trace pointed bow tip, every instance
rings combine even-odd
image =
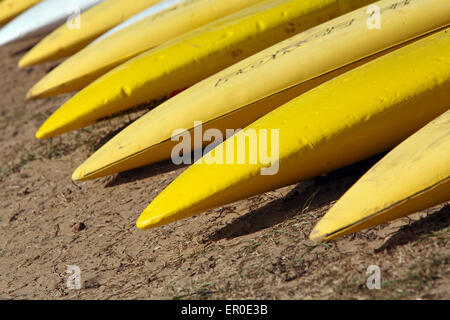
[[[39,95],[35,93],[34,87],[28,91],[26,95],[26,100],[31,100],[35,99],[39,97]]]
[[[48,74],[45,76],[32,86],[28,91],[26,95],[27,100],[28,100],[40,99],[45,98],[52,96],[48,94],[50,88],[51,88],[48,84],[48,79],[47,81]]]
[[[141,215],[136,222],[136,226],[137,228],[142,230],[146,230],[150,228],[150,225],[147,219],[142,218],[143,215],[141,213]]]
[[[43,135],[40,131],[39,129],[35,134],[35,138],[40,140],[43,139]]]
[[[36,132],[35,137],[40,140],[45,139],[52,137],[52,135],[46,130],[42,128],[44,127],[42,127]]]
[[[309,238],[311,240],[318,243],[326,241],[327,236],[328,235],[320,231],[316,228],[314,228],[311,232]]]
[[[26,55],[20,59],[17,65],[19,69],[20,68],[21,69],[32,66],[32,62],[31,64],[30,61],[25,57],[27,57]]]
[[[72,180],[80,182],[83,181],[93,180],[99,178],[104,176],[102,175],[97,175],[92,169],[89,169],[89,165],[86,165],[87,159],[86,161],[77,167],[72,174]]]
[[[137,229],[138,228],[142,230],[146,230],[166,225],[172,221],[166,219],[165,215],[161,215],[156,213],[153,209],[149,209],[152,205],[151,203],[141,214],[136,222]]]
[[[38,44],[37,44],[25,53],[21,58],[18,63],[18,67],[20,68],[24,68],[33,66],[46,62],[45,57],[40,51],[41,46],[42,46],[40,41]]]
[[[71,177],[73,181],[80,181],[84,180],[85,175],[83,173],[83,169],[82,171],[81,166],[79,167],[73,172],[72,177]]]
[[[60,93],[53,93],[52,89],[55,89],[49,85],[48,86],[47,78],[45,77],[38,82],[28,91],[26,96],[27,100],[32,100],[48,98],[53,97],[58,95]]]

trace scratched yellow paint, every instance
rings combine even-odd
[[[320,241],[329,240],[387,222],[435,205],[450,200],[450,112],[449,110],[403,142],[381,160],[371,169],[350,189],[343,196],[316,225],[310,236],[312,240]]]
[[[78,51],[98,36],[135,14],[147,8],[161,0],[135,0],[131,1],[117,0],[107,0],[82,13],[80,17],[80,28],[69,28],[68,24],[64,24],[43,39],[19,61],[19,67],[26,67],[47,61],[54,60],[68,56]]]
[[[82,90],[53,114],[42,126],[36,134],[37,138],[46,138],[91,124],[103,118],[170,94],[175,91],[185,88],[223,69],[228,66],[293,35],[372,1],[368,0],[272,0],[261,3],[195,30],[154,49],[147,51],[112,70]]]
[[[5,24],[24,11],[30,7],[41,1],[42,0],[2,0],[0,3],[0,25]]]
[[[69,58],[54,69],[29,90],[27,98],[41,98],[80,90],[99,77],[115,67],[145,51],[155,47],[169,40],[208,23],[238,11],[262,1],[263,0],[229,0],[225,1],[209,0],[185,0],[177,5],[134,24],[110,36],[84,48]]]
[[[207,164],[221,155],[225,159],[228,153],[232,160],[237,154],[229,154],[233,149],[227,146],[228,140],[217,147],[185,171],[157,196],[143,212],[136,223],[139,228],[146,229],[162,225],[244,198],[326,173],[383,151],[396,145],[436,117],[448,110],[450,98],[450,30],[446,29],[382,57],[336,78],[304,94],[269,113],[235,135],[236,139],[255,131],[259,137],[264,130],[279,130],[279,157],[272,159],[271,164],[279,163],[279,172],[274,175],[261,175],[261,169],[267,166],[259,159],[257,163],[236,164]],[[247,144],[245,148],[247,152],[256,145]],[[268,151],[274,142],[270,140]]]
[[[127,127],[98,150],[76,169],[72,176],[74,180],[83,180],[92,179],[146,165],[170,158],[172,149],[178,142],[170,139],[176,129],[184,128],[192,133],[195,121],[202,121],[204,130],[212,128],[222,130],[243,128],[274,109],[307,91],[335,77],[402,46],[425,35],[450,24],[450,0],[412,0],[408,4],[393,6],[398,0],[383,0],[375,3],[382,9],[383,28],[375,32],[366,27],[367,14],[366,8],[361,8],[327,22],[290,38],[260,52],[200,82],[155,108]],[[409,28],[402,27],[409,24]]]
[[[396,48],[385,50],[378,54],[373,54],[381,50],[431,31],[450,22],[450,4],[445,0],[414,0],[406,11],[399,7],[394,10],[385,10],[383,16],[383,29],[379,32],[374,33],[366,27],[367,12],[364,8],[340,17],[277,44],[224,70],[197,84],[152,110],[125,129],[96,152],[73,173],[73,180],[92,179],[170,158],[171,151],[178,142],[169,140],[173,131],[180,128],[192,129],[195,121],[202,121],[204,129],[214,128],[221,130],[242,128],[291,99],[338,75],[348,71]],[[394,0],[384,0],[377,3],[382,8],[390,8]],[[351,43],[353,49],[350,54],[347,48],[338,43]],[[269,74],[278,81],[266,81],[264,76]],[[421,24],[413,24],[421,16]],[[306,64],[313,56],[314,64]],[[406,24],[410,24],[411,28],[401,28]],[[357,60],[371,54],[368,58]],[[333,32],[325,33],[332,28]],[[442,10],[434,10],[438,6]]]

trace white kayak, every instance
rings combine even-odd
[[[110,36],[111,35],[125,28],[146,18],[156,14],[173,6],[186,0],[164,0],[142,11],[135,15],[103,34],[92,42],[90,43],[92,44]]]
[[[43,34],[62,24],[67,19],[73,17],[91,7],[105,0],[45,0],[32,7],[21,14],[11,21],[0,30],[0,46],[22,39],[33,36]]]

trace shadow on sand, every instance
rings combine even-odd
[[[298,184],[290,193],[283,197],[273,201],[236,219],[226,226],[214,232],[208,236],[209,240],[216,241],[223,239],[230,239],[241,236],[251,234],[266,228],[276,225],[297,214],[308,212],[326,205],[338,199],[371,167],[385,154],[381,154],[362,161],[355,164],[333,172],[326,176],[314,178],[310,184],[303,182]]]
[[[188,165],[177,165],[173,164],[169,159],[165,161],[153,164],[143,167],[119,173],[110,181],[105,185],[105,189],[106,188],[112,187],[144,179],[165,173],[177,170],[178,169],[186,167]]]
[[[431,214],[408,225],[402,227],[393,235],[380,247],[375,250],[375,252],[381,252],[385,250],[391,250],[399,246],[414,242],[435,232],[447,228],[450,224],[450,205],[446,205],[439,210]]]

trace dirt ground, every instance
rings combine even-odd
[[[167,162],[85,183],[72,183],[71,178],[72,171],[115,133],[139,115],[135,114],[103,122],[87,128],[45,141],[35,139],[34,134],[43,121],[71,95],[29,102],[23,101],[27,90],[56,64],[50,63],[22,70],[15,68],[19,58],[37,39],[33,39],[0,48],[0,151],[0,299],[450,299],[450,202],[399,220],[325,244],[319,245],[307,240],[312,227],[327,210],[379,157],[375,157],[329,175],[244,200],[173,224],[148,231],[138,230],[134,224],[140,213],[156,195],[185,169]],[[368,290],[366,269],[371,265],[379,265],[381,272],[381,290]],[[78,265],[81,271],[82,289],[67,289],[68,265]]]

